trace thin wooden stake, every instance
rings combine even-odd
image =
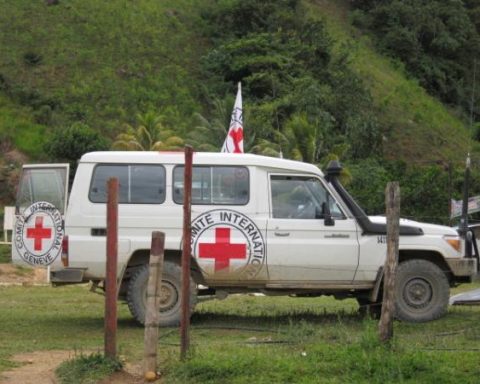
[[[105,290],[105,328],[104,351],[105,357],[116,359],[116,343],[117,321],[117,272],[118,238],[118,193],[119,183],[117,178],[110,178],[107,182],[107,248]]]
[[[395,278],[398,261],[399,237],[400,194],[399,182],[388,182],[386,189],[387,237],[387,256],[384,268],[384,281],[383,300],[380,320],[378,325],[379,329],[379,337],[382,342],[388,342],[393,336],[393,320],[395,309]]]
[[[181,289],[182,310],[180,327],[181,341],[181,351],[180,355],[181,361],[185,359],[188,352],[190,341],[189,337],[190,317],[190,268],[191,246],[191,203],[192,173],[193,151],[191,146],[185,146],[184,188],[184,196],[183,211],[184,215],[183,220],[183,241],[182,264],[182,291]]]
[[[156,377],[157,367],[157,352],[160,315],[159,310],[161,291],[161,285],[163,268],[164,254],[165,234],[155,230],[152,234],[150,259],[149,264],[149,275],[147,289],[147,296],[144,341],[144,376],[149,380]]]

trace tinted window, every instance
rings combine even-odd
[[[157,204],[165,202],[165,170],[162,166],[152,165],[100,165],[95,168],[89,194],[90,200],[95,203],[106,203],[107,197],[106,184],[109,178],[115,177],[119,179],[119,203],[130,204]]]
[[[249,174],[247,168],[243,167],[200,166],[194,166],[192,176],[192,204],[231,205],[244,205],[248,203],[249,199]],[[173,197],[175,202],[179,204],[183,204],[183,192],[184,170],[184,166],[179,166],[174,169],[174,174]]]

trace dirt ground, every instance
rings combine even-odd
[[[75,351],[53,350],[51,351],[39,351],[28,353],[19,354],[12,357],[12,360],[22,365],[11,370],[0,373],[0,384],[58,384],[54,371],[61,362],[75,357]],[[0,286],[23,285],[47,284],[47,277],[46,270],[42,269],[36,269],[20,268],[11,264],[0,264]],[[126,363],[123,371],[114,373],[113,375],[100,381],[99,384],[135,384],[144,383],[142,376],[142,369],[141,365],[135,365]]]
[[[34,352],[15,355],[12,360],[23,365],[12,370],[0,373],[0,384],[57,384],[58,382],[54,372],[58,365],[64,361],[75,357],[75,351],[38,351]],[[141,366],[126,364],[125,369],[110,376],[100,381],[99,384],[139,384],[144,382],[141,376]]]
[[[12,264],[7,263],[5,264],[0,264],[0,285],[24,285],[43,284],[47,284],[47,273],[46,269],[36,269],[24,267],[19,267]]]

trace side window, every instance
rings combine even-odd
[[[106,184],[109,178],[116,177],[119,179],[119,204],[159,204],[164,202],[166,190],[165,185],[165,170],[163,166],[155,165],[121,165],[99,165],[95,168],[90,186],[89,197],[90,201],[97,203],[107,203],[107,197]]]
[[[165,185],[165,170],[162,166],[148,165],[133,165],[129,167],[130,169],[130,196],[129,203],[150,204],[159,204],[165,201],[166,188]]]
[[[192,172],[192,204],[231,205],[244,205],[248,203],[249,199],[249,176],[248,169],[244,167],[202,166],[194,166]],[[173,198],[176,203],[183,204],[184,178],[184,166],[179,166],[174,169],[173,176]]]
[[[271,182],[272,217],[277,218],[304,219],[313,219],[322,217],[325,205],[329,206],[332,217],[339,218],[344,217],[338,205],[318,179],[312,177],[290,176],[283,176],[271,175]]]

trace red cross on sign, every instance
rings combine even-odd
[[[42,251],[42,239],[50,239],[52,234],[52,228],[43,228],[43,217],[38,215],[35,219],[35,228],[27,228],[27,238],[31,239],[32,237],[34,240],[34,251]]]
[[[229,267],[231,259],[246,259],[246,244],[234,244],[230,243],[231,229],[229,228],[215,228],[215,243],[199,243],[199,258],[211,258],[215,259],[215,272]]]

